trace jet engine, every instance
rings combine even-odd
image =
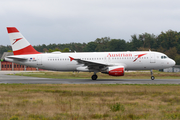
[[[106,71],[102,72],[103,73],[108,74],[112,76],[124,76],[124,66],[111,66],[113,67],[108,67]]]

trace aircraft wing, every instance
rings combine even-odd
[[[111,66],[111,64],[106,64],[101,62],[93,61],[82,60],[77,58],[73,58],[69,56],[70,60],[70,61],[74,60],[78,62],[78,64],[83,64],[83,65],[88,67],[88,69],[92,69],[100,71],[100,70],[109,66]]]
[[[28,60],[28,58],[21,57],[17,56],[9,56],[5,57],[5,61],[7,57],[7,59],[17,60],[15,61],[21,61]]]

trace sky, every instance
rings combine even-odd
[[[165,32],[169,30],[180,31],[180,0],[0,0],[0,45],[10,45],[10,41],[7,32],[6,27],[16,27],[23,35],[32,45],[52,44],[71,43],[73,42],[78,43],[87,43],[96,40],[97,38],[108,37],[112,39],[123,39],[127,41],[131,41],[131,35],[138,35],[146,32],[152,34],[157,35],[161,33],[162,31]]]

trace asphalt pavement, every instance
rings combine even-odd
[[[99,79],[95,80],[87,79],[59,79],[41,78],[33,77],[17,76],[13,75],[14,74],[18,72],[19,71],[0,71],[0,83],[6,83],[4,84],[10,83],[8,84],[15,83],[32,84],[180,84],[180,79],[157,79],[153,80],[149,79]],[[6,75],[8,74],[12,74],[12,75]],[[21,70],[20,72],[22,72]]]

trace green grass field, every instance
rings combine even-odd
[[[146,85],[108,84],[43,84],[0,84],[0,120],[93,120],[151,120],[157,120],[161,119],[166,120],[176,120],[180,119],[180,85],[162,85],[144,84]],[[47,71],[45,72],[40,72],[20,73],[15,75],[36,77],[55,78],[77,79],[80,78],[85,79],[83,78],[89,79],[93,73],[86,73],[82,72],[78,73],[68,72],[53,72]],[[125,76],[119,77],[114,77],[104,74],[98,73],[99,79],[150,79],[150,72],[126,72]],[[154,76],[158,79],[180,79],[180,73],[166,73],[162,72],[154,71]]]
[[[180,119],[180,85],[127,85],[109,84],[99,85],[81,84],[77,85],[57,84],[0,84],[0,120],[65,120],[93,120],[130,120],[134,119],[139,120],[161,120],[159,119],[168,120],[176,120]]]
[[[14,75],[26,76],[37,77],[49,78],[53,78],[62,79],[60,78],[67,79],[82,79],[86,78],[87,79],[91,79],[91,77],[93,74],[93,72],[89,73],[90,72],[73,72],[75,73],[71,72],[57,72],[48,71],[44,72],[40,72],[18,73]],[[142,71],[144,72],[140,71],[142,72],[125,72],[125,75],[123,76],[110,76],[107,74],[97,73],[98,77],[98,79],[150,79],[150,71]],[[157,79],[180,79],[180,73],[168,73],[164,72],[154,71],[154,74],[153,74],[156,78]]]

